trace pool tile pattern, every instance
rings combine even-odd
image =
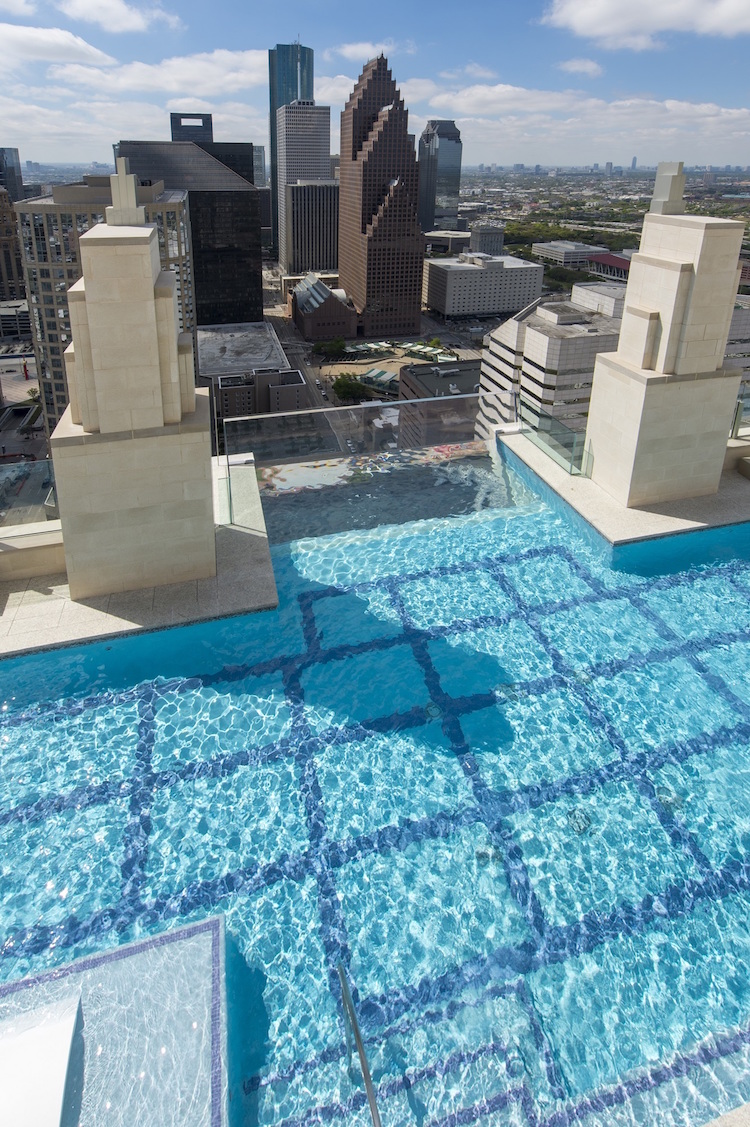
[[[11,770],[0,815],[0,834],[26,837],[29,852],[56,850],[55,887],[33,886],[32,873],[4,873],[30,912],[3,916],[0,973],[7,979],[123,937],[223,911],[249,962],[266,966],[269,1027],[267,1061],[244,1081],[261,1123],[365,1123],[367,1112],[362,1084],[345,1079],[346,1054],[336,967],[342,962],[350,977],[385,1122],[422,1124],[491,1123],[560,1127],[611,1112],[750,1047],[750,991],[744,985],[726,1001],[711,986],[710,973],[740,977],[750,955],[750,931],[736,923],[750,905],[750,781],[733,773],[732,756],[750,741],[750,695],[732,668],[750,621],[750,566],[739,560],[687,573],[606,584],[563,545],[530,548],[335,586],[308,584],[280,613],[290,628],[259,661],[0,716],[0,746],[13,747],[42,725],[53,747],[80,731],[82,719],[110,714],[116,756],[97,760],[100,776],[90,777],[72,756],[68,778],[43,769],[38,786]],[[579,973],[594,981],[601,1003],[593,1017],[575,998]],[[678,979],[700,1004],[699,1018],[686,1019],[671,987]],[[724,952],[724,966],[693,965],[696,949]],[[462,864],[460,882],[441,870],[447,844]],[[82,837],[95,844],[90,873],[75,851]],[[674,602],[698,608],[685,629]],[[369,801],[375,776],[388,799],[375,806]],[[298,1014],[298,1035],[292,1040],[281,1015]],[[715,599],[732,598],[730,616],[715,613]],[[349,609],[347,643],[333,627]],[[88,900],[77,891],[80,879],[96,885]],[[633,968],[626,990],[617,972],[623,963]],[[312,997],[303,967],[317,967]],[[612,848],[620,854],[619,870],[606,862]],[[339,685],[357,684],[349,703]]]

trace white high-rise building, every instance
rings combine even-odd
[[[291,248],[288,244],[287,221],[287,200],[286,185],[295,184],[299,181],[324,181],[330,179],[330,106],[316,106],[313,101],[294,101],[277,109],[278,212],[279,248],[279,262],[283,272],[289,272]]]

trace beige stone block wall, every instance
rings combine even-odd
[[[212,490],[208,391],[196,392],[196,411],[177,425],[159,428],[149,436],[87,434],[73,424],[68,410],[52,439],[58,497],[71,595],[74,599],[213,576],[216,568]]]
[[[629,484],[635,463],[638,433],[643,412],[645,385],[632,379],[631,375],[617,360],[617,354],[600,353],[597,359],[592,388],[586,437],[586,448],[592,480],[624,506],[628,506]]]
[[[703,378],[682,379],[628,372],[614,354],[600,355],[595,372],[586,441],[592,480],[624,506],[635,507],[686,497],[694,497],[716,493],[725,460],[729,430],[739,388],[740,372],[718,372]]]

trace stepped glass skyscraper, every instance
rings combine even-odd
[[[419,141],[419,220],[424,232],[435,230],[453,230],[457,229],[462,149],[460,133],[453,120],[430,120]]]
[[[278,209],[279,199],[278,176],[277,112],[280,107],[295,101],[313,102],[314,77],[313,50],[298,43],[288,44],[277,44],[275,48],[269,50],[270,150],[271,205],[272,231],[272,253],[275,258],[278,254],[279,239],[278,230]]]
[[[424,243],[417,216],[418,196],[418,173],[413,135],[408,134],[408,113],[383,55],[366,65],[341,115],[339,245],[339,281],[356,308],[364,336],[419,333],[420,327],[421,289]]]

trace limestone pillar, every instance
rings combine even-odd
[[[595,367],[586,439],[591,479],[625,506],[633,507],[714,493],[718,490],[741,374],[722,367],[740,270],[738,262],[744,228],[739,222],[684,214],[682,164],[660,164],[651,209],[645,218],[639,251],[632,259],[617,353],[599,354]]]
[[[146,225],[144,208],[136,206],[135,177],[127,175],[126,161],[118,160],[118,172],[112,179],[113,206],[106,209],[106,220],[80,237],[82,277],[68,292],[73,342],[64,353],[71,402],[50,439],[71,597],[76,599],[212,576],[216,571],[208,391],[196,388],[190,334],[179,334],[174,273],[161,270],[156,227]]]

